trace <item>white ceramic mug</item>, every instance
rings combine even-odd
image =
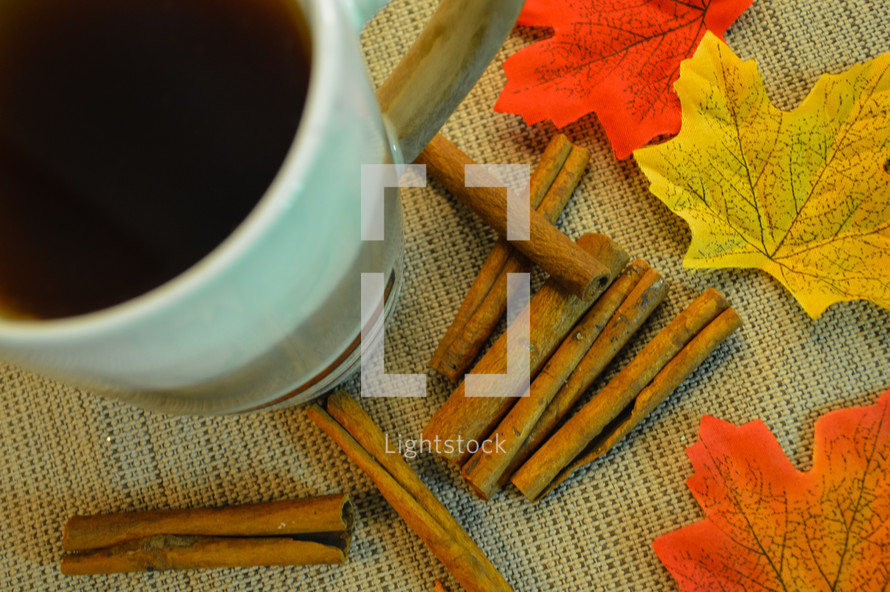
[[[386,241],[362,242],[360,234],[360,165],[413,160],[479,76],[511,28],[523,3],[519,0],[443,0],[421,36],[383,87],[375,94],[361,56],[357,32],[385,0],[298,0],[302,6],[312,36],[312,62],[309,89],[302,119],[287,158],[261,202],[239,227],[207,257],[173,280],[130,301],[97,312],[59,320],[31,321],[0,319],[0,358],[69,384],[147,408],[175,414],[220,414],[262,409],[305,401],[332,387],[356,369],[360,356],[360,273],[381,271],[391,282],[386,308],[391,311],[401,280],[401,213],[397,199],[386,200]]]

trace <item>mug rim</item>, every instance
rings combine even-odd
[[[197,262],[171,279],[130,299],[98,310],[72,316],[52,319],[16,319],[0,316],[0,338],[27,341],[57,340],[61,338],[77,338],[109,331],[145,320],[200,289],[203,284],[233,265],[259,238],[274,221],[281,208],[285,208],[295,199],[289,178],[310,166],[309,159],[320,142],[318,134],[313,134],[307,122],[325,118],[335,102],[333,85],[323,83],[323,72],[332,71],[341,53],[339,38],[343,29],[335,24],[343,19],[336,9],[337,3],[324,0],[289,0],[299,5],[307,25],[311,49],[309,79],[304,107],[293,139],[278,170],[264,193],[238,226],[221,242]],[[325,36],[314,34],[322,30],[326,31]]]

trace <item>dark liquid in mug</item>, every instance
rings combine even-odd
[[[93,311],[133,298],[178,275],[210,252],[241,223],[269,186],[293,141],[306,97],[309,74],[309,44],[306,26],[293,0],[0,0],[0,316],[56,319]]]

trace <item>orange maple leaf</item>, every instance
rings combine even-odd
[[[652,543],[656,553],[685,591],[825,591],[876,592],[890,589],[890,477],[886,471],[890,455],[890,390],[873,405],[830,412],[816,421],[813,469],[801,473],[793,467],[766,426],[760,420],[738,427],[706,415],[701,422],[699,442],[686,451],[696,471],[686,482],[707,518],[658,538]]]
[[[617,158],[622,160],[657,136],[679,132],[681,122],[680,104],[672,85],[678,79],[680,62],[692,55],[707,30],[720,36],[750,4],[752,0],[527,0],[518,22],[522,25],[553,28],[554,36],[523,49],[508,58],[504,65],[508,81],[495,106],[495,111],[521,114],[529,125],[550,118],[557,127],[562,127],[594,111],[606,130]]]

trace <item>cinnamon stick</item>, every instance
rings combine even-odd
[[[442,350],[447,348],[483,301],[499,277],[503,275],[502,271],[507,261],[515,252],[505,239],[499,239],[492,249],[465,297],[453,323],[443,338],[431,362],[434,368],[439,365],[436,361],[438,356],[442,356]],[[530,207],[536,209],[555,180],[571,150],[571,144],[565,135],[557,134],[552,138],[544,152],[530,180]]]
[[[571,410],[582,395],[642,325],[667,295],[668,285],[655,270],[648,269],[616,312],[568,379],[541,415],[513,460],[506,470],[505,475],[512,475],[546,439]]]
[[[332,544],[286,537],[218,537],[161,535],[132,540],[121,544],[92,551],[64,555],[61,564],[61,572],[66,575],[88,575],[145,571],[163,571],[177,569],[188,569],[287,565],[340,564],[346,561],[348,543]]]
[[[548,440],[513,474],[511,481],[529,500],[536,501],[564,468],[580,455],[594,438],[627,407],[631,404],[643,389],[652,382],[661,370],[703,329],[730,305],[715,289],[708,289],[659,333],[590,401],[573,416]]]
[[[440,454],[449,461],[462,464],[470,455],[459,443],[469,440],[480,441],[486,437],[517,400],[515,396],[495,397],[466,397],[463,380],[423,430],[425,437],[453,443],[451,450],[443,449]],[[593,300],[582,300],[565,291],[552,277],[532,298],[528,306],[530,323],[530,381],[534,377],[575,323],[593,304]],[[605,235],[587,234],[578,239],[579,246],[608,264],[610,277],[616,277],[627,263],[627,255]],[[507,336],[511,333],[505,332],[482,357],[473,369],[476,374],[503,374],[507,368]],[[517,377],[514,394],[519,396],[525,379]]]
[[[507,308],[507,277],[509,273],[519,273],[528,272],[531,268],[531,262],[523,255],[511,247],[504,239],[499,239],[498,244],[510,249],[511,254],[499,274],[495,283],[464,325],[462,331],[455,334],[439,360],[434,359],[437,368],[448,378],[454,381],[459,380],[469,367],[494,330]],[[571,195],[581,178],[589,158],[589,153],[582,148],[573,147],[562,169],[538,208],[538,212],[554,223],[562,212]]]
[[[438,361],[434,357],[434,362],[450,380],[457,381],[462,377],[494,330],[507,308],[507,278],[510,273],[524,273],[530,271],[532,264],[524,255],[514,249],[503,239],[499,239],[496,245],[508,249],[510,254],[493,285],[464,324],[462,331],[456,332]],[[573,146],[563,168],[536,210],[554,224],[562,212],[582,176],[589,159],[589,153],[581,148]]]
[[[511,244],[546,271],[572,294],[584,299],[594,298],[609,282],[608,269],[597,259],[581,249],[536,211],[531,209],[529,219],[530,241],[511,241]],[[497,180],[491,179],[491,187],[464,187],[464,166],[475,163],[470,158],[438,133],[418,157],[416,162],[427,166],[428,173],[442,183],[455,197],[479,216],[503,238],[507,236],[507,193]]]
[[[73,516],[66,524],[61,547],[67,551],[94,549],[118,544],[129,540],[162,535],[190,535],[244,537],[331,533],[351,530],[354,522],[354,511],[348,494],[334,494],[303,499],[275,501],[218,508],[177,509],[104,514],[85,516]]]
[[[399,455],[380,450],[379,445],[386,437],[357,404],[346,400],[349,396],[341,391],[329,398],[326,409],[317,404],[310,407],[307,412],[310,418],[337,443],[346,454],[374,483],[383,496],[404,521],[423,541],[468,592],[512,592],[511,588],[466,533]],[[329,412],[337,413],[355,433],[337,421]]]
[[[563,167],[573,146],[565,134],[557,133],[551,138],[530,178],[530,207],[536,210],[547,193]]]
[[[564,210],[575,189],[579,183],[587,167],[590,155],[588,151],[581,147],[572,145],[563,167],[536,209],[538,213],[554,225]]]
[[[523,255],[512,249],[506,241],[499,239],[495,246],[498,251],[501,244],[509,253],[501,268],[496,272],[496,276],[488,292],[472,313],[453,333],[450,342],[441,344],[431,361],[431,365],[445,377],[455,382],[461,380],[502,318],[507,308],[507,285],[509,273],[529,273],[532,267],[531,262]],[[483,277],[487,272],[484,264],[478,277]]]
[[[385,435],[355,400],[344,391],[339,391],[329,396],[326,402],[327,413],[343,427],[386,471],[390,473],[403,488],[423,505],[427,512],[443,525],[454,526],[454,520],[448,510],[419,478],[400,454],[394,453],[388,443]],[[468,537],[464,542],[469,542]]]
[[[544,496],[570,476],[577,469],[592,462],[604,454],[629,433],[692,373],[717,346],[741,326],[741,321],[734,309],[730,308],[723,312],[697,335],[658,374],[649,385],[640,392],[632,406],[626,410],[592,441],[590,445],[543,490],[539,498]]]
[[[508,468],[538,420],[553,398],[573,373],[576,367],[600,335],[609,320],[628,296],[648,268],[648,264],[638,260],[631,265],[610,287],[575,326],[532,383],[528,394],[517,401],[493,432],[501,447],[490,452],[479,451],[462,467],[462,474],[473,489],[482,499],[489,499],[499,487]]]
[[[440,342],[430,361],[430,366],[451,380],[456,382],[464,374],[491,334],[506,310],[507,302],[506,282],[508,273],[521,273],[530,271],[531,262],[501,237],[495,244],[466,295],[455,318]],[[555,223],[580,180],[589,160],[589,153],[582,148],[572,145],[564,135],[558,133],[550,142],[532,176],[530,184],[530,205],[547,218],[551,223]]]

